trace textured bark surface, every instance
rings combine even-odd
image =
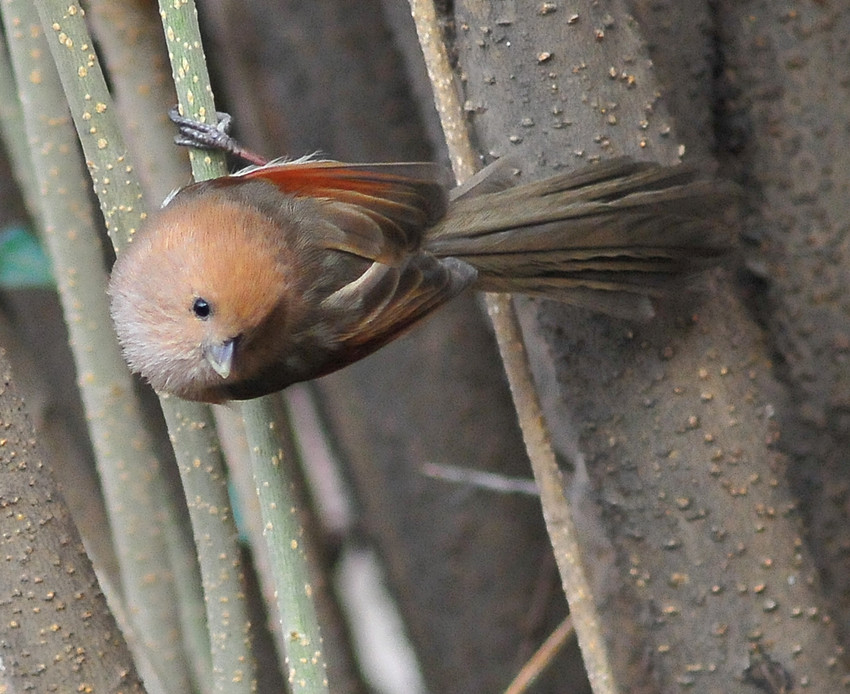
[[[841,686],[844,667],[831,667],[840,651],[819,587],[815,562],[801,542],[802,526],[786,476],[786,459],[776,447],[782,429],[773,416],[782,402],[771,372],[770,348],[735,295],[729,270],[714,273],[700,289],[661,306],[654,322],[637,326],[547,304],[522,303],[522,316],[555,443],[576,469],[572,487],[588,565],[596,570],[595,590],[622,691],[679,691],[683,685],[720,693],[743,688],[756,647],[795,681],[829,692]],[[642,40],[641,28],[621,3],[573,3],[569,12],[540,10],[532,17],[509,4],[470,1],[456,4],[456,37],[466,99],[481,151],[494,156],[510,155],[522,164],[524,177],[622,153],[671,163],[684,151]],[[700,87],[678,75],[674,83],[689,85],[676,102],[679,120],[688,124],[711,124],[712,82],[706,79]],[[691,40],[671,45],[664,41],[663,9],[653,6],[657,43],[664,43],[669,57],[683,44],[691,74],[712,75],[711,64],[699,55],[708,38],[691,29]],[[712,146],[712,134],[694,149],[704,153]]]
[[[850,118],[850,84],[846,68],[850,60],[850,9],[845,3],[795,3],[780,7],[770,2],[721,2],[720,28],[726,59],[723,65],[729,114],[727,127],[734,139],[736,161],[746,176],[748,196],[747,235],[755,245],[750,262],[767,290],[758,294],[758,314],[768,331],[778,374],[788,392],[788,405],[777,413],[784,434],[778,445],[791,457],[790,475],[806,521],[806,537],[822,572],[827,599],[846,640],[850,626],[850,560],[847,531],[850,514],[850,480],[846,459],[850,438],[850,291],[850,205],[850,148],[847,141]]]
[[[58,691],[143,692],[125,642],[107,606],[79,536],[40,450],[33,428],[14,385],[5,353],[0,352],[0,534],[5,565],[3,586],[0,595],[0,644],[3,666],[0,670],[0,689],[7,691]]]

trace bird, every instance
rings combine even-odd
[[[735,196],[732,185],[703,175],[698,167],[613,158],[531,182],[515,183],[511,163],[499,160],[456,189],[449,171],[434,163],[347,163],[315,157],[270,160],[239,154],[253,164],[225,176],[188,185],[169,196],[160,209],[150,214],[115,261],[108,286],[111,314],[124,358],[155,390],[190,400],[215,403],[259,397],[338,370],[378,350],[466,289],[516,293],[556,300],[631,320],[647,320],[654,314],[653,300],[725,255],[734,245],[736,230],[725,214]],[[217,130],[185,120],[207,136],[192,133],[192,145],[223,147]],[[244,152],[228,134],[230,151]]]

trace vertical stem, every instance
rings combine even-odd
[[[302,528],[298,522],[297,501],[290,491],[294,483],[281,474],[282,447],[276,425],[273,396],[246,402],[242,407],[269,551],[272,558],[281,627],[287,647],[285,656],[290,686],[293,690],[319,694],[328,690],[321,634],[314,604]],[[216,120],[214,103],[201,42],[194,3],[188,0],[179,5],[162,0],[160,7],[179,100],[183,113],[197,120],[211,122]],[[192,150],[192,166],[196,181],[225,174],[223,154]]]
[[[313,590],[304,540],[306,535],[299,517],[300,513],[294,488],[295,482],[286,478],[282,461],[283,453],[274,421],[269,416],[268,398],[245,402],[242,409],[254,468],[254,474],[276,586],[276,592],[282,632],[286,646],[286,673],[291,690],[311,694],[321,694],[329,692],[321,633],[313,599]]]
[[[510,386],[531,465],[540,491],[543,512],[590,681],[596,694],[612,694],[617,691],[612,667],[596,611],[590,582],[582,564],[576,529],[532,376],[517,316],[509,295],[487,295],[487,305]],[[468,136],[458,93],[442,39],[433,0],[409,0],[433,87],[438,110],[457,178],[461,181],[469,177],[476,168],[476,157]]]

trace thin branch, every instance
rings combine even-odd
[[[538,497],[539,493],[538,486],[533,480],[507,476],[499,474],[451,465],[432,463],[425,463],[422,467],[422,473],[429,477],[467,485],[473,487],[504,494],[521,494]]]
[[[617,692],[612,665],[596,610],[592,586],[581,560],[577,532],[536,390],[525,350],[518,318],[508,295],[487,295],[488,313],[492,321],[513,396],[526,447],[540,492],[543,511],[590,681],[596,694]],[[477,160],[467,133],[459,96],[441,35],[433,0],[409,0],[434,91],[437,107],[446,137],[456,176],[461,183],[475,171]]]
[[[539,677],[552,663],[557,654],[561,652],[569,639],[575,632],[571,617],[567,616],[549,636],[526,663],[505,691],[504,694],[523,694],[528,691]]]

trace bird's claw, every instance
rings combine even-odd
[[[232,123],[232,117],[227,112],[216,112],[216,123],[208,123],[195,120],[180,114],[177,105],[168,111],[169,118],[178,126],[178,135],[174,137],[174,142],[179,145],[207,150],[215,150],[222,151],[252,164],[261,165],[267,163],[266,159],[244,148],[229,134]]]
[[[181,115],[176,106],[168,111],[169,118],[178,126],[179,133],[174,139],[176,144],[204,149],[216,149],[226,151],[231,151],[233,140],[229,133],[233,118],[228,114],[223,112],[216,112],[217,119],[215,124],[197,121]]]

